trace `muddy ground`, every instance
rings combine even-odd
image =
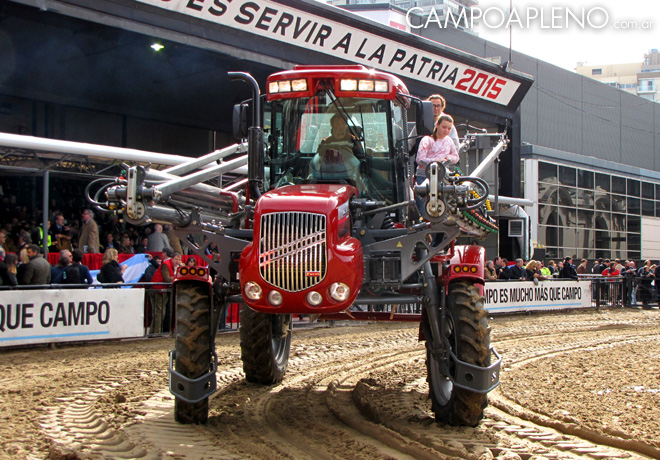
[[[0,351],[0,459],[155,458],[202,459],[430,459],[447,458],[531,460],[574,458],[660,458],[660,311],[610,309],[496,317],[491,319],[493,344],[504,360],[500,387],[491,392],[484,419],[477,428],[441,426],[434,422],[427,391],[424,345],[418,342],[416,324],[339,324],[334,327],[295,328],[289,369],[282,385],[263,387],[246,383],[242,374],[238,333],[217,335],[218,391],[210,401],[210,422],[204,426],[181,426],[172,421],[173,399],[167,390],[168,351],[174,346],[171,338],[105,342]]]

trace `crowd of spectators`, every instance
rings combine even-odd
[[[594,294],[603,297],[605,291],[612,291],[607,282],[617,282],[621,289],[616,291],[616,296],[620,298],[621,305],[627,307],[634,306],[640,303],[643,308],[649,308],[650,303],[660,301],[658,290],[660,286],[660,269],[650,260],[646,260],[643,266],[637,269],[635,260],[601,259],[594,260],[592,268],[588,268],[589,263],[588,259],[581,259],[577,267],[571,257],[567,257],[557,263],[553,260],[548,261],[546,265],[543,261],[516,259],[514,263],[510,263],[506,258],[497,257],[486,261],[484,271],[486,280],[540,281],[550,279],[568,279],[577,280],[583,277],[601,283],[594,289]]]
[[[181,242],[170,226],[158,224],[146,226],[135,226],[122,222],[117,216],[105,215],[96,215],[92,210],[82,208],[75,214],[65,215],[59,208],[55,200],[51,201],[46,247],[48,252],[61,254],[58,263],[51,268],[47,261],[42,257],[46,251],[43,247],[44,242],[40,211],[27,212],[25,207],[18,206],[10,213],[9,208],[17,202],[13,196],[2,200],[5,221],[0,221],[0,285],[55,284],[78,284],[70,280],[91,283],[90,271],[80,267],[84,254],[105,254],[101,278],[116,280],[121,274],[121,268],[114,267],[113,260],[120,254],[161,253],[165,250],[185,254]],[[216,244],[210,244],[207,249],[207,253],[219,252]],[[65,273],[65,268],[72,263],[77,267]],[[45,263],[49,265],[49,277],[45,275]],[[39,264],[43,270],[33,270]],[[33,260],[38,256],[42,261]]]

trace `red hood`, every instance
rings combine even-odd
[[[263,214],[271,212],[292,211],[312,212],[330,215],[332,210],[337,208],[341,204],[348,201],[351,196],[357,196],[358,192],[356,188],[350,185],[332,184],[305,184],[301,185],[293,185],[279,188],[265,193],[257,202],[255,210],[257,214]]]

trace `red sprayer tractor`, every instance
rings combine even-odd
[[[430,134],[434,122],[431,104],[410,95],[403,81],[392,75],[358,66],[301,66],[269,76],[264,99],[255,80],[246,73],[230,73],[230,78],[250,84],[253,98],[234,107],[234,130],[241,143],[161,172],[140,166],[127,167],[126,176],[104,184],[89,198],[98,209],[119,214],[130,224],[170,223],[189,250],[205,259],[217,275],[214,282],[209,281],[207,267],[180,268],[174,283],[175,348],[170,355],[170,389],[175,397],[175,419],[182,423],[205,423],[208,416],[208,400],[216,388],[214,338],[223,307],[240,302],[240,340],[246,380],[265,385],[279,384],[285,376],[292,336],[292,315],[313,315],[322,319],[420,321],[420,338],[426,342],[429,392],[436,419],[445,424],[474,426],[482,419],[488,392],[499,384],[500,359],[492,348],[483,295],[484,248],[455,245],[457,236],[483,237],[498,229],[487,215],[488,185],[482,178],[463,176],[443,164],[433,163],[426,169],[427,180],[420,186],[413,181],[415,146],[422,134]],[[218,176],[247,164],[247,178],[241,191],[217,186]],[[418,305],[422,315],[401,314],[397,307]],[[210,243],[217,243],[220,257],[209,257],[205,250]],[[507,143],[503,135],[497,148],[501,151]]]

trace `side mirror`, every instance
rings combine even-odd
[[[233,135],[236,138],[240,139],[244,139],[248,137],[248,129],[249,107],[249,103],[244,102],[234,105],[233,110],[233,117],[232,121]]]
[[[417,133],[422,136],[431,135],[433,131],[435,118],[434,116],[432,102],[430,101],[421,101],[421,104],[417,106],[417,115],[416,119],[417,125]]]

